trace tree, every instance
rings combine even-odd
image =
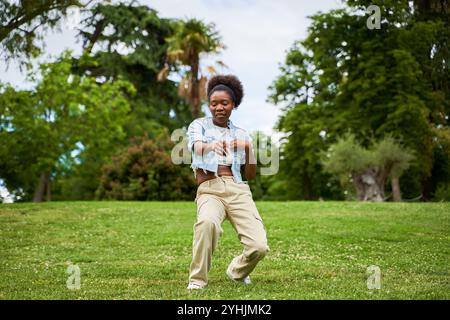
[[[0,33],[0,47],[2,50],[3,59],[8,62],[12,59],[18,58],[22,63],[26,63],[27,59],[38,56],[42,52],[43,32],[47,29],[55,29],[60,21],[68,12],[68,8],[85,8],[93,1],[69,0],[24,0],[16,1],[0,0],[0,20],[1,24]]]
[[[129,83],[122,81],[99,83],[93,78],[76,76],[70,72],[72,66],[69,52],[65,52],[58,62],[40,65],[41,78],[35,89],[30,91],[16,90],[10,86],[3,86],[0,95],[0,138],[3,143],[0,149],[0,175],[9,190],[22,189],[25,201],[33,196],[33,201],[42,201],[46,193],[47,200],[51,200],[51,184],[54,179],[68,171],[79,161],[76,155],[93,154],[99,157],[106,157],[124,137],[122,126],[126,120],[126,114],[129,109],[127,97],[135,91]]]
[[[120,2],[113,5],[100,3],[87,13],[79,29],[84,49],[81,57],[73,58],[73,72],[81,76],[96,77],[100,82],[124,79],[132,84],[136,89],[136,93],[128,99],[130,106],[124,126],[126,137],[123,141],[122,149],[135,137],[146,135],[153,139],[167,128],[171,131],[187,125],[192,119],[189,105],[177,94],[177,83],[170,80],[162,82],[157,81],[158,73],[165,63],[167,46],[166,38],[175,33],[172,20],[160,18],[155,10],[132,1],[131,3]],[[81,163],[74,168],[70,173],[58,180],[57,191],[62,199],[93,199],[99,183],[100,169],[109,159],[109,154],[105,157],[86,153],[80,156]]]
[[[385,136],[382,140],[375,144],[373,152],[375,156],[375,163],[381,168],[380,173],[382,170],[384,179],[389,178],[391,182],[391,186],[393,197],[393,201],[402,201],[401,190],[399,180],[400,178],[409,167],[414,159],[415,159],[414,152],[404,147],[391,136]],[[381,181],[380,185],[384,183]]]
[[[284,148],[286,160],[292,162],[293,167],[285,177],[294,185],[299,177],[307,177],[303,185],[312,187],[297,186],[303,189],[315,190],[312,194],[323,194],[330,191],[327,186],[330,181],[317,163],[319,152],[325,150],[349,129],[353,132],[364,147],[368,147],[373,139],[380,140],[389,133],[416,153],[416,159],[402,177],[403,191],[409,196],[420,194],[427,200],[435,186],[429,186],[429,180],[434,181],[434,168],[441,165],[436,162],[436,154],[447,141],[443,140],[445,135],[436,133],[448,129],[450,90],[448,84],[448,62],[450,57],[448,47],[448,20],[432,20],[422,17],[418,8],[407,1],[385,1],[377,3],[362,0],[348,2],[349,8],[313,15],[308,37],[303,41],[297,41],[288,53],[285,63],[281,67],[281,74],[272,84],[270,99],[275,103],[285,105],[284,112],[278,123],[278,129],[289,135]],[[369,29],[366,24],[368,16],[360,14],[371,4],[378,4],[381,10],[382,21],[380,29]],[[449,154],[443,156],[448,164]],[[303,190],[301,196],[306,197]]]
[[[322,162],[325,171],[340,177],[340,180],[344,187],[348,184],[349,177],[356,191],[358,199],[364,201],[384,201],[385,195],[385,183],[390,176],[393,185],[394,201],[401,201],[398,180],[405,170],[407,169],[414,157],[411,152],[400,145],[392,137],[388,136],[378,142],[373,143],[370,149],[366,149],[356,142],[355,136],[351,134],[347,134],[344,138],[340,139],[330,147],[323,157]]]
[[[272,178],[278,171],[279,157],[277,146],[263,131],[255,131],[250,134],[255,155],[257,162],[257,173],[255,179],[249,180],[248,183],[252,190],[253,197],[255,200],[266,199],[270,199],[273,194],[269,194]],[[268,168],[274,168],[268,172],[264,171],[269,171]]]
[[[97,198],[102,199],[129,200],[189,200],[193,198],[195,194],[196,185],[191,169],[186,166],[182,167],[174,164],[171,160],[170,152],[174,144],[170,139],[167,129],[154,139],[149,139],[146,135],[140,138],[136,138],[131,144],[113,156],[111,161],[103,167],[102,174],[101,183],[97,191]]]
[[[217,31],[215,31],[215,25],[212,23],[205,25],[201,20],[192,19],[185,21],[175,21],[175,33],[167,39],[168,46],[166,55],[167,59],[167,63],[161,70],[158,77],[161,81],[167,79],[171,66],[175,67],[179,65],[188,66],[189,70],[183,74],[179,86],[179,92],[180,96],[185,97],[191,106],[192,118],[198,118],[200,114],[200,108],[202,100],[206,98],[206,87],[207,77],[200,74],[200,55],[206,53],[216,53],[225,48]],[[209,73],[215,73],[214,67],[208,67]],[[218,63],[223,66],[225,65],[219,61]]]
[[[132,83],[136,89],[136,94],[130,100],[131,107],[128,121],[125,128],[128,137],[141,136],[145,133],[154,138],[165,126],[171,130],[187,125],[191,120],[189,106],[178,96],[176,83],[172,81],[158,82],[157,77],[158,73],[165,63],[167,44],[165,39],[171,36],[174,32],[171,20],[159,18],[156,11],[146,6],[138,5],[133,3],[101,4],[96,5],[82,24],[79,35],[83,42],[84,56],[74,60],[74,71],[81,75],[88,75],[111,81],[120,77]]]

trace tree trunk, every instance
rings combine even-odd
[[[303,163],[303,173],[302,177],[303,185],[303,198],[306,200],[315,200],[316,198],[313,192],[313,183],[312,183],[310,175],[308,173],[308,168],[309,162],[310,161],[306,160]]]
[[[192,115],[194,119],[198,118],[200,115],[200,106],[201,102],[199,98],[199,82],[198,78],[199,64],[198,56],[196,57],[195,57],[191,67],[192,74],[191,85],[192,83],[190,95],[191,97],[192,111]]]
[[[421,182],[422,188],[422,193],[423,201],[430,201],[432,198],[432,182],[431,177],[425,177],[427,178],[423,178]]]
[[[46,190],[47,192],[47,198],[49,199],[50,190],[50,185],[49,181],[50,179],[50,174],[46,172],[42,172],[40,176],[38,185],[35,191],[33,199],[33,202],[42,202],[44,199],[44,194]]]
[[[353,178],[353,183],[355,187],[357,192],[358,200],[363,201],[369,201],[380,202],[384,201],[384,197],[383,190],[378,183],[376,178],[377,176],[377,171],[373,169],[370,169],[365,172],[361,174],[355,175]]]
[[[46,185],[46,201],[51,201],[51,182],[50,175],[49,173],[48,178]]]
[[[398,177],[391,179],[391,184],[393,195],[393,201],[398,202],[402,201],[401,194],[400,186]]]

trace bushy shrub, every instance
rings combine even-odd
[[[136,139],[126,148],[114,156],[111,163],[104,166],[102,170],[102,175],[100,185],[96,192],[97,198],[102,199],[129,200],[193,200],[195,196],[196,184],[193,175],[192,170],[187,166],[176,165],[171,161],[170,152],[174,144],[170,139],[167,130],[166,130],[154,139],[151,139],[146,136]]]

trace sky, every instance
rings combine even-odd
[[[276,140],[281,136],[273,129],[281,112],[281,106],[276,106],[266,101],[269,94],[268,88],[280,73],[279,66],[284,61],[287,51],[295,41],[304,39],[307,34],[307,29],[311,22],[308,17],[320,11],[325,12],[342,6],[342,0],[318,0],[314,1],[306,0],[198,0],[140,0],[139,2],[157,10],[161,18],[193,18],[200,19],[207,23],[213,22],[227,48],[221,55],[213,57],[205,57],[206,61],[222,60],[229,68],[220,72],[236,74],[243,83],[245,94],[242,104],[233,112],[231,119],[236,125],[250,131],[261,130]],[[64,49],[72,49],[75,55],[81,53],[81,43],[77,41],[74,25],[77,20],[73,17],[69,17],[62,26],[62,31],[48,34],[45,38],[46,49],[41,61],[49,60],[60,54]],[[25,81],[25,75],[21,72],[16,64],[10,64],[7,71],[0,63],[0,82],[8,82],[17,88],[31,88],[33,84]]]

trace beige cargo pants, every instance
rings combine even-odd
[[[239,280],[244,278],[251,273],[258,263],[266,254],[269,250],[266,235],[266,231],[261,218],[252,197],[251,190],[247,184],[234,182],[233,176],[222,176],[202,183],[198,186],[196,199],[197,209],[197,218],[194,229],[192,262],[190,266],[189,283],[195,283],[203,287],[208,283],[208,273],[211,267],[212,256],[223,230],[221,225],[225,219],[229,220],[236,231],[240,241],[244,248],[242,254],[232,260],[229,267],[233,278]]]

